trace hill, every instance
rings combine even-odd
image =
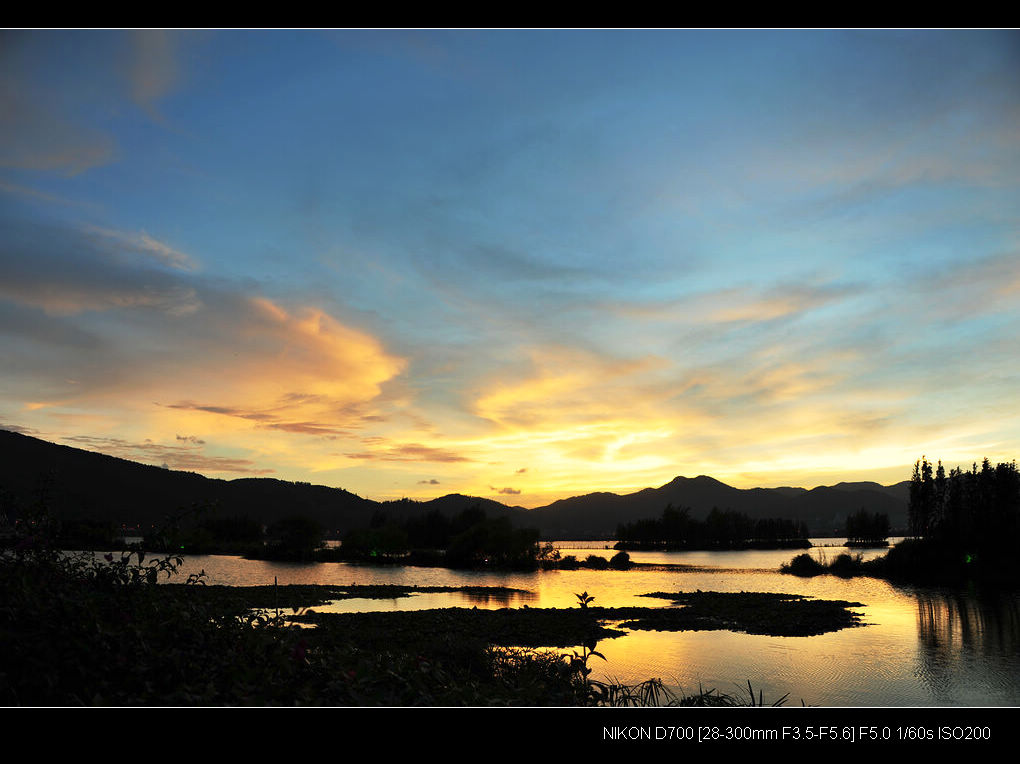
[[[692,517],[703,519],[714,508],[741,512],[754,519],[781,517],[806,523],[813,535],[841,534],[847,516],[862,509],[888,514],[893,528],[904,527],[906,522],[909,481],[887,487],[874,483],[845,483],[835,487],[801,488],[737,489],[708,476],[679,477],[656,489],[649,488],[630,494],[595,493],[562,500],[531,511],[534,522],[546,538],[567,537],[573,532],[591,536],[605,536],[614,534],[618,524],[659,516],[667,505],[690,508]]]
[[[491,499],[452,494],[427,501],[376,502],[338,488],[266,478],[213,479],[194,473],[171,470],[52,443],[18,433],[0,430],[0,510],[13,519],[32,506],[45,505],[56,517],[84,518],[145,527],[196,504],[212,504],[224,516],[245,515],[266,524],[293,513],[309,516],[333,532],[366,526],[379,511],[398,521],[435,510],[449,516],[477,504],[491,517],[507,516],[516,526],[538,527],[544,538],[610,538],[619,524],[660,516],[666,505],[690,507],[694,517],[703,518],[714,507],[742,512],[753,518],[781,517],[805,522],[814,535],[840,531],[848,515],[863,508],[888,514],[894,529],[906,525],[907,482],[885,487],[875,483],[841,483],[834,487],[736,489],[708,476],[678,477],[663,486],[622,495],[604,492],[569,497],[532,510],[507,506]]]

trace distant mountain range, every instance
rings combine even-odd
[[[376,502],[340,489],[268,478],[212,479],[193,473],[170,470],[53,443],[0,429],[0,511],[13,520],[28,507],[45,504],[56,517],[87,518],[146,527],[197,503],[213,503],[221,516],[247,515],[267,524],[290,514],[308,515],[333,532],[366,526],[378,511],[398,520],[436,510],[450,516],[477,504],[491,517],[506,516],[517,526],[537,527],[546,539],[611,538],[619,524],[646,518],[658,518],[666,506],[689,507],[693,517],[702,518],[714,507],[738,511],[756,518],[782,517],[806,523],[812,535],[839,534],[848,515],[861,509],[888,514],[894,530],[906,526],[909,481],[887,486],[865,481],[811,489],[789,487],[736,489],[710,477],[677,477],[663,486],[623,495],[601,492],[566,498],[535,509],[511,507],[490,499],[453,494],[427,501]]]

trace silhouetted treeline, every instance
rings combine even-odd
[[[225,515],[217,502],[196,502],[191,507],[167,516],[159,527],[145,533],[142,544],[146,550],[162,552],[169,551],[192,554],[261,554],[267,542],[273,540],[273,535],[267,536],[265,527],[257,520],[247,515],[234,514]]]
[[[885,542],[890,532],[890,523],[888,515],[880,513],[871,513],[862,508],[859,512],[847,517],[845,533],[847,537],[847,544],[852,545],[881,544]]]
[[[753,519],[740,512],[713,508],[704,521],[692,518],[688,507],[677,509],[668,504],[660,519],[646,519],[619,525],[617,531],[617,549],[632,548],[701,549],[755,547],[808,547],[808,529],[804,523],[778,518]]]
[[[916,537],[949,540],[965,545],[986,546],[991,545],[1012,545],[1017,539],[1020,508],[1020,474],[1015,463],[999,463],[994,468],[986,457],[980,467],[975,463],[969,472],[955,467],[947,476],[940,460],[936,469],[925,457],[915,463],[910,486],[909,518],[911,534]]]
[[[146,534],[142,546],[149,551],[194,554],[240,554],[249,558],[294,561],[309,561],[315,559],[325,545],[325,528],[313,518],[303,514],[291,513],[280,518],[267,527],[249,515],[223,515],[216,504],[196,504],[192,508],[167,519],[157,531]]]
[[[398,523],[379,511],[374,515],[369,527],[350,531],[342,539],[342,553],[345,558],[383,559],[402,557],[408,562],[447,565],[453,567],[533,567],[542,554],[539,544],[539,530],[529,528],[515,528],[506,517],[490,519],[480,507],[474,505],[449,518],[436,510]]]
[[[967,472],[957,467],[947,475],[941,462],[935,465],[923,458],[915,463],[910,487],[909,519],[912,538],[901,542],[877,563],[881,574],[894,578],[942,583],[960,583],[970,580],[993,584],[1015,585],[1020,576],[1016,563],[1016,551],[1020,538],[1020,476],[1016,463],[1000,463],[993,467],[987,458]]]

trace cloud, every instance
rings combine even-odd
[[[418,484],[431,485],[440,485],[440,481],[433,479],[423,480],[418,481]]]
[[[66,117],[39,100],[26,86],[9,75],[0,75],[0,111],[4,116],[0,120],[0,167],[19,170],[54,172],[69,176],[76,176],[88,170],[108,164],[115,158],[115,144],[111,137],[97,130],[74,124]]]
[[[257,469],[251,460],[205,455],[194,448],[203,441],[194,441],[185,446],[166,445],[149,441],[133,442],[120,438],[70,435],[59,438],[64,442],[79,447],[117,457],[145,463],[158,463],[162,466],[180,470],[220,473],[267,474],[275,471],[271,469]],[[191,440],[178,437],[178,440]]]
[[[561,423],[615,419],[622,409],[632,404],[642,385],[670,365],[665,359],[651,355],[635,359],[621,359],[602,356],[574,348],[552,346],[527,349],[530,363],[522,364],[523,378],[508,380],[502,375],[478,395],[474,403],[474,412],[480,417],[510,428],[533,425],[554,418]]]
[[[3,67],[0,74],[0,168],[55,173],[72,177],[121,159],[116,141],[105,129],[112,116],[121,112],[125,76],[131,100],[155,121],[164,122],[157,106],[180,84],[183,74],[179,49],[183,33],[170,30],[138,30],[127,32],[127,62],[117,62],[124,37],[119,33],[86,33],[62,31],[17,31],[5,33],[0,43]],[[96,124],[95,112],[102,114],[102,127]]]
[[[178,33],[170,30],[136,30],[131,33],[131,62],[128,72],[132,97],[135,103],[154,119],[162,123],[163,118],[156,108],[157,103],[176,87],[181,77],[181,69],[178,58]]]
[[[1015,311],[1020,293],[1020,251],[991,254],[976,258],[967,258],[933,271],[911,286],[925,300],[937,297],[930,304],[931,310],[956,318],[1002,310]]]
[[[144,234],[140,237],[108,231],[98,235],[93,230],[25,222],[0,216],[0,299],[40,308],[50,315],[73,315],[88,311],[104,311],[122,309],[149,309],[178,316],[194,313],[202,306],[195,285],[176,273],[153,267],[153,260],[165,262],[168,257],[183,263],[186,256]]]
[[[712,302],[717,302],[717,306],[706,311],[706,319],[713,322],[763,322],[800,315],[843,298],[856,292],[856,288],[835,285],[822,287],[803,285],[782,285],[756,293],[746,289],[729,290],[724,294],[712,295]]]
[[[39,432],[32,428],[22,426],[4,422],[0,422],[0,430],[5,430],[25,435],[37,436]]]
[[[236,417],[261,422],[271,421],[274,417],[268,413],[253,411],[249,411],[241,408],[224,406],[202,405],[189,401],[184,401],[174,404],[163,404],[168,408],[198,411],[232,417]]]
[[[472,461],[471,459],[446,449],[428,446],[418,443],[408,443],[377,450],[355,453],[345,453],[346,458],[357,460],[375,460],[401,462],[425,461],[430,462],[442,462],[451,463]]]
[[[78,112],[80,101],[73,90],[69,93],[45,78],[41,72],[49,72],[56,57],[50,46],[67,40],[60,33],[20,32],[5,32],[0,42],[0,160],[0,168],[58,173],[67,176],[76,176],[88,170],[111,163],[116,153],[115,142],[109,134],[84,124]],[[92,63],[75,59],[70,68],[73,76],[75,66],[82,72]]]
[[[116,246],[114,251],[127,253],[131,255],[140,255],[161,264],[177,270],[192,271],[198,269],[198,263],[189,255],[174,249],[168,245],[153,238],[144,231],[137,233],[132,233],[106,229],[94,226],[88,226],[83,230],[89,234],[108,239]]]
[[[330,436],[349,435],[355,425],[349,424],[345,428],[327,423],[304,421],[279,421],[289,411],[305,410],[305,407],[291,405],[285,397],[271,404],[272,410],[250,410],[238,407],[210,405],[203,405],[190,401],[183,401],[171,404],[158,404],[170,409],[208,413],[256,422],[262,428],[293,433],[322,436]]]
[[[861,293],[862,286],[854,284],[826,283],[788,283],[767,287],[734,286],[685,294],[674,299],[608,303],[607,309],[617,316],[638,321],[675,323],[694,325],[704,330],[704,323],[760,323],[797,317],[816,309],[834,304]]]
[[[314,436],[346,436],[370,423],[384,419],[367,407],[382,393],[382,385],[401,373],[407,362],[389,354],[373,336],[346,326],[319,309],[306,307],[292,312],[265,297],[239,298],[225,315],[209,315],[205,336],[194,344],[206,363],[195,371],[190,386],[186,375],[162,395],[177,395],[190,388],[197,397],[158,401],[163,408],[249,422],[262,429]],[[215,353],[228,353],[229,363],[219,365],[213,360]]]
[[[56,195],[40,191],[36,189],[15,184],[0,180],[0,192],[11,194],[17,196],[35,199],[58,205],[94,208],[98,206],[88,202],[81,202],[63,198]]]
[[[498,494],[509,495],[517,495],[522,494],[520,490],[510,487],[498,488],[490,485],[489,487],[491,491]]]
[[[521,468],[517,470],[516,470],[515,474],[523,474],[527,472],[527,468]]]
[[[193,258],[150,236],[103,229],[30,223],[0,216],[0,344],[8,364],[5,404],[23,405],[27,401],[57,407],[119,409],[124,417],[135,418],[168,439],[185,430],[222,434],[256,428],[286,436],[346,437],[368,425],[384,426],[390,414],[386,406],[403,406],[402,401],[382,398],[383,386],[405,371],[407,360],[390,354],[374,336],[348,325],[314,305],[286,304],[256,293],[257,285],[210,277],[194,270]],[[408,458],[430,455],[405,451],[394,454]]]
[[[882,370],[883,356],[870,357],[849,337],[818,335],[820,325],[796,334],[771,326],[731,345],[705,340],[707,348],[686,347],[673,358],[654,356],[626,359],[559,346],[530,348],[526,359],[514,359],[518,375],[504,374],[479,390],[474,410],[495,426],[491,433],[461,442],[481,463],[502,464],[538,459],[543,466],[541,487],[527,492],[536,501],[541,493],[553,498],[583,491],[637,489],[663,482],[678,474],[722,474],[743,461],[764,465],[795,454],[805,464],[886,439],[908,395],[885,381],[865,378],[876,369]],[[837,314],[831,322],[841,328],[846,318]]]

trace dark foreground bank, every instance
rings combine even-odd
[[[140,551],[113,555],[65,554],[28,539],[0,555],[0,630],[5,648],[0,658],[0,703],[10,706],[147,705],[569,706],[677,704],[743,705],[776,702],[749,691],[746,697],[722,696],[708,689],[694,696],[673,696],[655,679],[630,688],[591,681],[591,666],[602,659],[597,644],[632,629],[678,630],[720,628],[764,634],[810,634],[858,625],[850,603],[825,603],[787,595],[649,593],[683,607],[597,608],[590,595],[579,596],[577,608],[480,610],[458,608],[415,612],[340,614],[314,612],[323,603],[350,597],[397,597],[449,587],[362,586],[206,587],[200,575],[178,584],[169,583],[182,561],[178,556],[151,557]]]

